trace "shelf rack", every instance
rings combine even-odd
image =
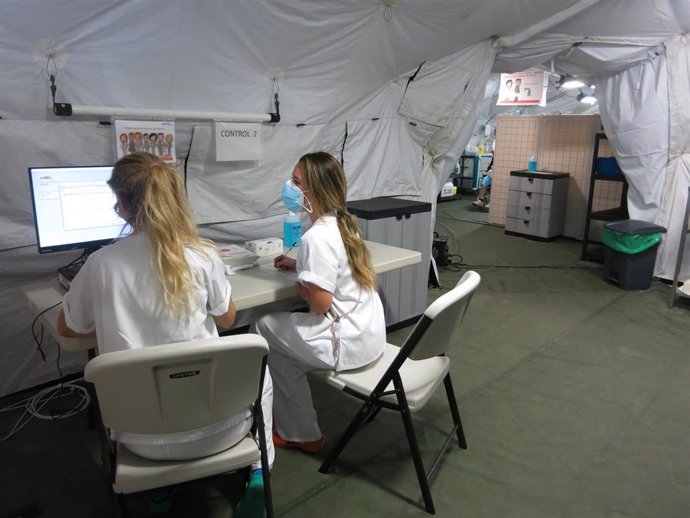
[[[596,247],[591,246],[592,242],[590,235],[591,220],[612,221],[629,218],[627,202],[628,183],[621,171],[618,169],[619,174],[604,174],[600,171],[601,163],[599,153],[600,144],[603,139],[608,139],[604,133],[597,133],[595,137],[592,163],[589,187],[588,198],[581,256],[581,260],[600,262],[604,262],[604,249],[598,241]],[[619,205],[613,208],[597,211],[592,211],[595,188],[596,181],[619,182],[623,183]]]

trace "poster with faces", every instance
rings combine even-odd
[[[175,149],[175,130],[174,121],[113,120],[115,147],[115,158],[119,159],[128,154],[136,152],[148,152],[161,158],[166,162],[173,163],[177,161]]]
[[[546,106],[546,96],[548,85],[548,73],[543,71],[525,71],[510,74],[502,73],[500,77],[500,86],[498,99],[496,104],[505,106],[509,105]]]

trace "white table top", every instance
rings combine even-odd
[[[272,271],[270,260],[266,266],[255,267],[239,271],[228,277],[232,287],[232,298],[238,311],[248,309],[298,296],[293,286],[297,277],[283,272]],[[69,351],[89,350],[96,346],[96,338],[73,338],[60,336],[57,332],[56,324],[64,291],[55,280],[25,286],[23,289],[28,301],[30,309],[34,315],[51,306],[57,305],[44,313],[39,320],[49,335],[56,339],[63,349]],[[365,241],[371,253],[374,270],[378,274],[416,264],[421,261],[421,252],[400,248],[375,242]],[[290,255],[294,255],[297,251],[293,251]]]

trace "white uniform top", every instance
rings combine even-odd
[[[205,258],[195,251],[186,249],[187,258],[193,269],[200,275],[201,281],[197,288],[200,307],[186,318],[180,318],[164,303],[162,290],[157,277],[152,271],[151,260],[152,249],[146,233],[138,233],[93,253],[86,262],[71,284],[69,292],[64,296],[63,307],[67,326],[78,333],[87,333],[96,330],[99,353],[219,336],[212,315],[221,315],[227,312],[231,295],[231,288],[224,274],[224,265],[213,249],[209,250],[209,258]]]
[[[332,310],[342,318],[337,330],[339,341],[339,355],[334,367],[337,371],[360,367],[374,360],[383,352],[386,341],[384,310],[378,294],[374,289],[361,287],[353,276],[337,223],[336,215],[332,212],[320,217],[303,236],[300,244],[296,265],[299,281],[313,284],[333,294]],[[305,342],[312,345],[317,355],[328,361],[333,362],[333,342],[332,317],[307,313],[292,313],[292,319]]]
[[[161,286],[151,266],[152,249],[147,234],[139,233],[125,238],[92,254],[73,281],[63,300],[63,308],[67,326],[76,332],[87,333],[96,330],[99,353],[219,336],[212,315],[221,315],[227,312],[231,296],[231,288],[224,274],[224,265],[214,250],[210,248],[208,259],[191,249],[186,250],[187,259],[194,270],[200,275],[201,281],[197,288],[200,307],[185,319],[180,318],[164,303]],[[219,422],[194,430],[165,435],[113,433],[114,438],[126,444],[165,444],[184,443],[223,433],[252,417],[248,409]]]

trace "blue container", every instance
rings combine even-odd
[[[295,213],[291,213],[286,215],[283,222],[283,245],[285,248],[298,247],[300,243],[302,232],[302,226],[300,218]]]
[[[617,177],[622,177],[623,173],[619,166],[615,157],[601,157],[597,158],[596,173],[597,175],[602,176],[614,178]]]

